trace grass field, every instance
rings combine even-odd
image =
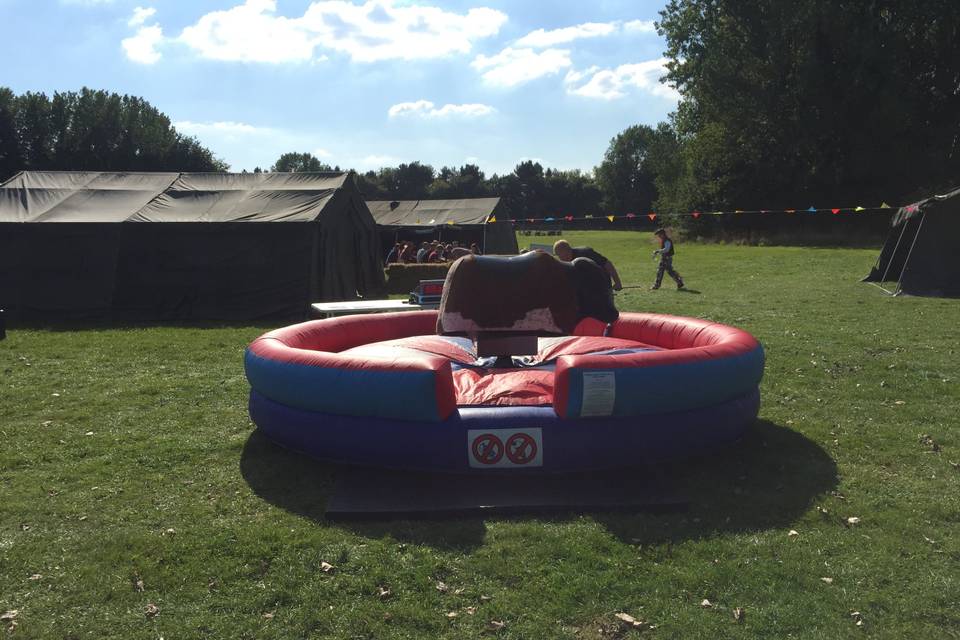
[[[768,357],[760,420],[744,440],[710,458],[671,465],[662,472],[693,500],[688,510],[673,513],[599,514],[346,524],[327,523],[323,515],[333,469],[277,448],[255,435],[247,415],[242,356],[246,344],[267,328],[154,328],[72,331],[13,330],[0,345],[0,611],[13,638],[651,638],[960,638],[960,441],[957,424],[960,405],[960,300],[885,297],[877,288],[856,282],[873,264],[877,251],[680,245],[675,263],[692,291],[629,289],[617,297],[620,310],[655,311],[710,318],[748,329],[764,343]],[[626,284],[650,285],[655,269],[647,234],[594,232],[567,235],[574,244],[590,244],[615,261]],[[615,617],[620,612],[644,622],[636,627]]]

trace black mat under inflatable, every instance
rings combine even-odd
[[[332,520],[421,518],[439,518],[466,515],[517,514],[527,513],[674,510],[683,507],[689,502],[654,472],[642,469],[556,475],[457,475],[383,470],[357,467],[345,467],[338,470],[334,488],[327,505],[326,518]]]

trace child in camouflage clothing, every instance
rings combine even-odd
[[[675,251],[674,243],[664,228],[658,228],[654,233],[658,239],[660,244],[660,249],[654,251],[654,257],[659,255],[660,259],[655,284],[650,288],[653,290],[659,289],[661,285],[664,273],[669,274],[672,279],[676,281],[678,289],[683,289],[685,285],[680,274],[673,269],[672,262]]]

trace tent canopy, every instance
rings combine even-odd
[[[934,296],[960,297],[960,187],[945,194],[934,196],[899,209],[892,218],[892,228],[876,264],[864,281],[881,283],[886,282],[897,282],[894,293]]]
[[[369,201],[368,205],[378,226],[409,227],[413,226],[432,227],[445,224],[464,225],[481,225],[486,224],[499,205],[500,198],[477,198],[473,199],[441,200],[379,201]]]
[[[382,289],[383,275],[376,225],[350,174],[337,172],[243,174],[177,173],[23,172],[0,185],[0,305],[15,317],[44,320],[52,318],[223,319],[231,320],[305,316],[311,302],[354,298]]]
[[[441,238],[456,238],[481,245],[486,253],[516,254],[518,250],[515,234],[510,221],[497,213],[501,198],[485,198],[439,200],[371,201],[367,203],[373,217],[384,236],[385,243],[391,243],[395,239],[410,239],[402,232],[407,231],[418,235],[431,234]]]
[[[237,174],[193,173],[22,172],[0,186],[0,222],[306,222],[316,220],[334,193],[344,188],[349,176],[345,173],[259,173]]]

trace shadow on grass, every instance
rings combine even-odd
[[[390,536],[398,540],[466,552],[483,544],[486,519],[533,520],[545,522],[565,522],[587,510],[614,535],[626,543],[677,542],[731,532],[755,531],[786,526],[801,516],[817,498],[838,486],[836,465],[823,448],[796,431],[761,419],[751,427],[741,440],[708,456],[638,469],[637,491],[651,498],[649,507],[603,507],[573,511],[564,508],[550,511],[531,509],[524,514],[513,508],[503,513],[470,514],[452,519],[448,513],[437,518],[360,520],[332,522],[324,515],[333,490],[336,467],[279,447],[255,431],[244,446],[241,462],[241,472],[255,493],[268,502],[295,514],[375,539]],[[683,508],[671,508],[680,496]],[[624,477],[623,470],[616,472],[618,478]],[[666,495],[666,505],[658,500]]]
[[[677,289],[677,293],[681,293],[699,295],[702,293],[700,290],[688,288],[686,287],[681,289]]]
[[[264,500],[287,511],[320,523],[326,523],[372,539],[377,539],[389,536],[401,541],[427,545],[441,549],[468,551],[481,545],[485,534],[485,526],[482,518],[449,519],[425,522],[412,520],[377,520],[349,522],[330,522],[326,516],[327,505],[334,489],[335,477],[339,467],[284,448],[272,442],[258,431],[253,431],[244,446],[240,463],[241,473],[252,490]]]
[[[659,476],[689,499],[689,507],[686,513],[657,518],[644,514],[621,513],[600,515],[598,519],[613,534],[625,542],[638,543],[676,542],[707,537],[720,533],[733,533],[785,527],[793,522],[809,509],[817,498],[837,488],[838,478],[835,462],[823,448],[797,431],[760,419],[747,432],[743,438],[713,455],[659,466]]]

